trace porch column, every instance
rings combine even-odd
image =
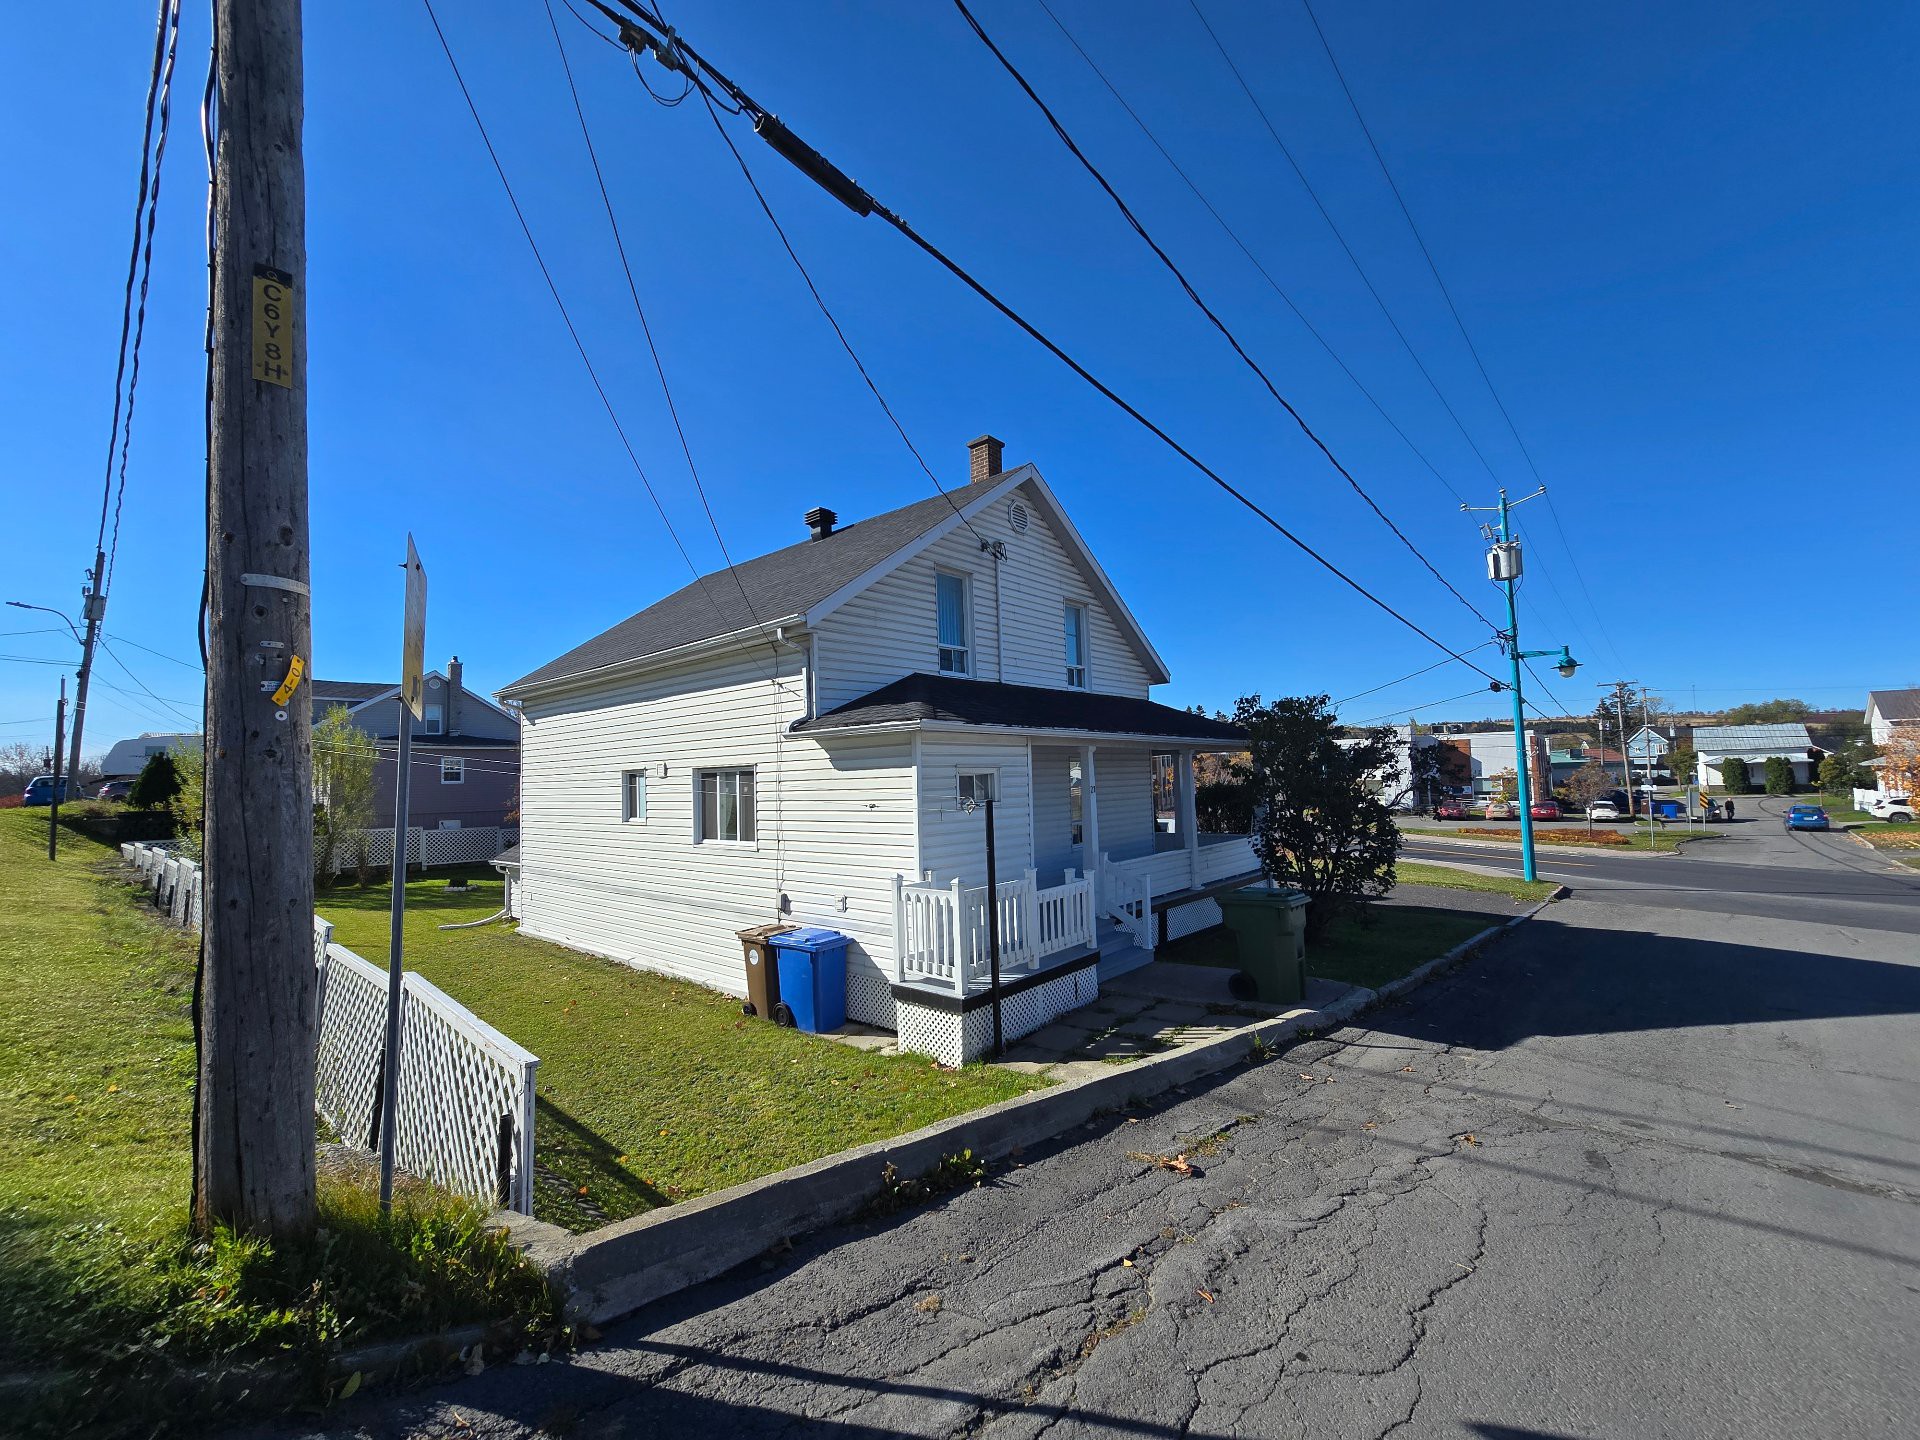
[[[1084,872],[1095,872],[1101,867],[1095,758],[1096,748],[1092,745],[1082,745],[1081,750],[1082,837],[1082,867]]]
[[[1176,767],[1176,823],[1185,845],[1188,863],[1190,889],[1200,886],[1199,850],[1194,759],[1196,754],[1191,750],[1180,751]]]

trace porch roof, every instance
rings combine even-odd
[[[902,678],[821,715],[794,723],[794,732],[809,733],[929,725],[1077,735],[1114,735],[1206,745],[1245,746],[1248,735],[1239,727],[1141,698],[1084,691],[1025,686],[917,673]]]

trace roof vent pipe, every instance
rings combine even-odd
[[[823,507],[816,507],[807,511],[803,518],[809,529],[811,539],[819,540],[833,534],[837,521],[837,515],[830,509]]]

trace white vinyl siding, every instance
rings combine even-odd
[[[744,989],[738,929],[776,921],[833,928],[854,938],[849,964],[892,966],[893,876],[913,873],[915,861],[912,742],[905,734],[817,741],[785,732],[804,712],[805,677],[798,651],[780,654],[778,688],[766,678],[773,662],[764,646],[753,653],[712,658],[582,695],[527,703],[522,752],[521,876],[514,895],[527,934],[740,994]],[[745,768],[756,772],[756,844],[695,844],[695,771]],[[648,770],[648,823],[629,826],[608,799],[609,774],[624,766]]]
[[[1002,880],[1017,877],[1031,864],[1027,744],[1021,739],[956,736],[930,733],[921,736],[920,804],[921,868],[932,871],[936,882],[945,884],[958,877],[967,885],[985,884],[985,807],[968,812],[961,806],[962,776],[993,775],[995,785],[996,861]]]
[[[1000,498],[925,550],[845,603],[821,624],[819,703],[824,710],[843,704],[910,673],[939,673],[935,575],[941,571],[970,577],[970,675],[977,679],[1063,689],[1062,618],[1067,602],[1086,605],[1089,688],[1096,692],[1147,697],[1149,686],[1145,665],[1106,606],[1090,599],[1093,583],[1069,557],[1037,504],[1028,499],[1029,525],[1024,533],[1014,533],[1006,518],[1007,497]],[[981,549],[981,541],[1004,543],[1005,559],[997,561]]]

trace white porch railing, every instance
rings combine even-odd
[[[895,981],[927,983],[962,995],[985,988],[991,979],[992,959],[987,886],[964,887],[958,879],[944,886],[929,881],[911,884],[895,876]],[[1076,877],[1070,870],[1063,885],[1041,890],[1035,872],[1029,869],[1020,878],[999,883],[994,900],[998,914],[1001,974],[1036,970],[1044,957],[1067,949],[1095,949],[1094,880],[1089,876]]]
[[[1169,859],[1178,859],[1184,868],[1185,854],[1147,857],[1131,866],[1116,864],[1103,854],[1099,872],[1101,913],[1116,922],[1139,948],[1150,952],[1154,947],[1157,929],[1152,908],[1154,863]]]

